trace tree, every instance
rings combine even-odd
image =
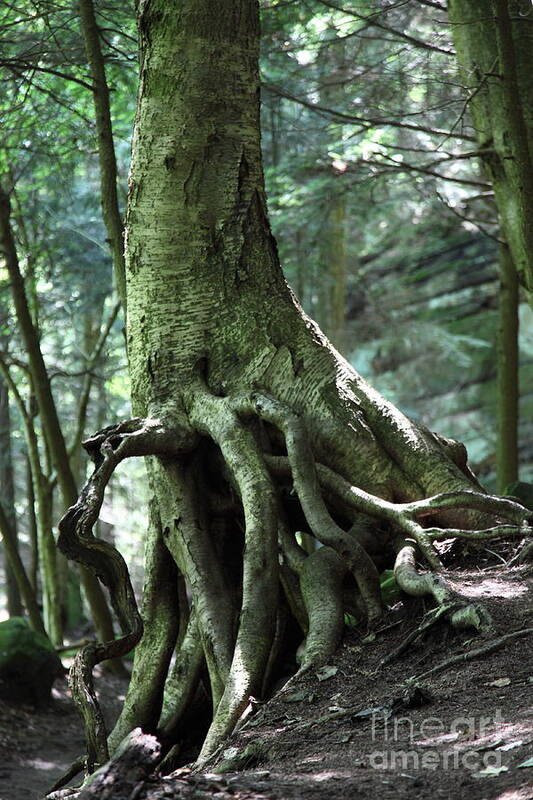
[[[53,644],[60,644],[64,625],[79,625],[82,614],[79,573],[68,569],[65,560],[56,550],[53,532],[54,502],[67,508],[77,497],[77,480],[85,480],[85,460],[80,458],[79,443],[84,435],[93,390],[106,340],[117,314],[116,308],[105,322],[104,301],[111,292],[109,266],[94,245],[99,243],[92,237],[90,213],[78,188],[91,179],[91,156],[75,165],[71,157],[83,140],[88,144],[92,138],[90,112],[93,96],[91,83],[85,82],[83,44],[70,24],[72,10],[44,2],[38,9],[24,0],[2,11],[0,23],[3,113],[9,118],[0,152],[0,171],[2,183],[1,244],[15,308],[16,324],[9,318],[10,342],[2,348],[0,371],[10,373],[10,397],[20,409],[17,419],[25,431],[31,463],[28,484],[34,492],[26,505],[30,513],[36,504],[35,528],[39,530],[40,547],[34,547],[35,574],[39,555],[45,623]],[[116,189],[117,171],[109,120],[107,89],[91,27],[90,2],[79,8],[95,87],[95,111],[102,166],[102,198],[108,231],[113,256],[123,259],[122,233]],[[83,569],[81,575],[101,638],[113,638],[112,618],[96,577]],[[73,324],[56,335],[47,320],[53,303],[56,330],[61,327],[59,315]],[[69,299],[84,296],[73,317]],[[54,122],[54,136],[44,133],[45,120]],[[53,290],[49,285],[45,304],[41,288],[53,276]],[[51,361],[62,361],[59,370],[52,367]],[[76,333],[83,334],[81,351]],[[122,9],[116,8],[117,22]],[[120,46],[120,36],[112,40]],[[53,186],[53,198],[47,187]]]
[[[470,2],[451,0],[448,9],[454,43],[467,92],[467,100],[482,157],[484,168],[492,183],[504,243],[501,250],[500,267],[500,311],[498,345],[498,436],[497,457],[498,484],[500,491],[518,479],[517,421],[518,417],[518,318],[519,282],[524,285],[530,305],[533,301],[533,118],[531,112],[533,93],[529,76],[532,64],[531,4],[515,0],[477,0]]]
[[[533,91],[529,77],[533,62],[531,14],[531,4],[520,0],[451,0],[448,9],[454,41],[468,93],[468,101],[479,145],[485,152],[483,158],[486,170],[492,182],[501,225],[516,270],[531,302],[533,282],[533,157],[532,152],[533,130]]]
[[[65,506],[73,502],[78,494],[49,377],[43,357],[38,334],[31,314],[10,220],[11,209],[9,195],[0,189],[0,240],[11,285],[11,289],[18,322],[28,358],[32,387],[40,411],[46,444],[56,471]],[[19,407],[25,423],[27,442],[32,464],[34,491],[40,511],[39,522],[43,530],[40,540],[41,560],[48,562],[43,574],[43,585],[46,627],[53,643],[60,644],[62,639],[61,608],[55,546],[51,523],[52,507],[50,500],[53,485],[46,480],[39,465],[39,456],[37,439],[32,422],[21,401]],[[96,624],[104,638],[111,638],[113,634],[112,619],[102,589],[90,571],[82,568],[81,577]],[[0,368],[14,395],[20,397],[5,365],[0,358]]]
[[[530,512],[517,503],[485,494],[468,468],[464,447],[414,424],[377,393],[349,366],[302,310],[283,277],[266,210],[259,133],[258,10],[257,0],[219,0],[215,13],[209,0],[184,0],[178,5],[152,0],[139,6],[142,62],[126,226],[128,339],[134,418],[108,426],[84,443],[96,467],[80,498],[60,523],[60,547],[66,554],[94,570],[110,590],[123,633],[121,640],[90,645],[77,656],[72,673],[73,689],[86,721],[90,771],[101,764],[134,727],[158,731],[170,756],[194,708],[195,736],[203,744],[197,761],[204,763],[234,726],[253,696],[268,692],[280,661],[294,660],[300,639],[293,634],[298,623],[306,640],[300,670],[324,662],[340,642],[345,609],[372,628],[382,613],[378,564],[394,564],[397,581],[407,594],[432,596],[454,625],[485,629],[490,622],[481,608],[457,597],[438,574],[441,564],[434,541],[454,535],[470,540],[529,533]],[[149,456],[149,475],[153,493],[142,616],[138,612],[124,560],[112,546],[92,536],[107,482],[120,461],[133,456]],[[123,712],[108,741],[92,683],[91,668],[104,658],[120,656],[137,643],[134,669]],[[309,556],[298,542],[297,532],[312,534],[322,546]],[[419,573],[415,558],[421,558],[430,571]],[[171,655],[177,646],[176,664],[168,675]]]

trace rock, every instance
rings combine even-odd
[[[9,703],[22,704],[27,703],[38,706],[46,704],[50,698],[51,690],[54,680],[64,673],[64,668],[52,645],[46,637],[32,630],[22,617],[13,617],[0,624],[0,698]]]

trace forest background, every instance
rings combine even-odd
[[[515,480],[533,482],[533,317],[509,264],[486,166],[487,148],[480,147],[470,113],[481,86],[459,69],[446,8],[434,0],[368,3],[282,0],[262,3],[262,127],[269,210],[286,276],[304,307],[357,370],[406,413],[431,429],[466,443],[473,470],[488,489],[504,492]],[[19,614],[35,600],[34,621],[41,614],[53,643],[60,646],[65,632],[83,635],[92,613],[101,632],[110,624],[102,594],[87,574],[82,578],[92,611],[81,594],[78,577],[55,550],[56,522],[87,476],[87,466],[79,442],[110,420],[130,417],[123,320],[113,274],[124,209],[138,74],[134,8],[130,3],[4,2],[0,18],[1,123],[0,170],[3,191],[11,197],[10,214],[2,201],[2,246],[16,251],[20,280],[4,265],[0,271],[0,525],[4,539],[0,618]],[[140,590],[147,502],[143,464],[130,460],[113,479],[100,520],[100,534],[114,541],[127,560],[136,588]],[[63,471],[55,468],[57,452],[65,452]]]

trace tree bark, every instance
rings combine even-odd
[[[29,573],[32,587],[37,595],[38,592],[39,549],[38,546],[37,521],[35,506],[35,497],[31,467],[31,463],[27,452],[25,458],[25,483],[27,502],[28,531],[30,543],[31,557]]]
[[[126,296],[123,225],[118,202],[117,183],[117,167],[112,128],[109,88],[107,82],[105,63],[101,48],[100,35],[92,0],[79,0],[78,6],[80,15],[81,29],[93,84],[93,93],[100,171],[102,213],[112,257],[116,285],[125,316],[126,316]]]
[[[518,330],[519,326],[519,288],[517,276],[507,245],[500,245],[500,254],[499,322],[497,344],[497,402],[498,424],[497,453],[497,471],[498,491],[503,494],[509,485],[518,480],[518,468],[519,374]]]
[[[494,188],[496,202],[505,238],[509,246],[512,258],[521,281],[527,290],[530,303],[533,303],[533,88],[530,77],[533,67],[533,31],[529,16],[530,5],[519,0],[450,0],[448,7],[451,29],[465,87],[469,93],[469,106],[486,169]]]

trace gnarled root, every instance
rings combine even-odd
[[[448,585],[443,576],[429,572],[422,573],[417,570],[416,563],[416,550],[413,544],[401,539],[398,545],[398,552],[394,567],[394,574],[399,587],[409,595],[418,597],[428,595],[433,597],[439,607],[445,609],[453,627],[460,628],[471,627],[480,632],[485,632],[491,628],[490,618],[485,610],[478,604],[467,603]]]
[[[200,764],[208,758],[232,729],[248,703],[250,694],[260,689],[273,638],[278,587],[277,529],[277,499],[275,490],[261,453],[253,436],[238,420],[231,405],[224,399],[196,392],[189,411],[191,419],[196,428],[209,434],[219,447],[238,488],[244,513],[245,539],[243,556],[242,599],[239,625],[233,658],[224,692],[214,712],[213,720],[198,760]]]
[[[96,465],[95,470],[85,486],[76,505],[70,508],[60,522],[58,546],[65,555],[92,569],[108,588],[113,606],[123,633],[122,637],[108,643],[89,643],[78,652],[70,671],[70,682],[73,696],[84,718],[87,743],[87,771],[91,772],[108,760],[107,732],[94,688],[92,675],[94,666],[104,660],[125,655],[139,642],[143,631],[143,622],[138,610],[127,567],[120,553],[109,543],[94,537],[92,530],[98,518],[107,485],[115,469],[124,458],[158,452],[164,454],[181,454],[186,442],[190,448],[190,437],[180,437],[177,432],[167,430],[159,421],[134,419],[105,429],[83,444]]]
[[[66,554],[94,570],[108,588],[124,636],[113,642],[87,645],[78,655],[72,673],[72,686],[86,723],[89,772],[104,762],[133,727],[141,726],[160,735],[170,764],[186,738],[181,731],[192,704],[200,701],[202,714],[212,706],[212,718],[197,764],[203,766],[233,729],[254,695],[267,693],[295,654],[301,634],[306,639],[300,670],[326,662],[341,640],[345,611],[372,626],[383,612],[377,567],[390,566],[396,541],[395,578],[408,595],[432,597],[437,607],[405,646],[444,616],[455,627],[471,626],[484,633],[491,625],[483,609],[460,598],[445,581],[435,541],[453,535],[475,541],[504,536],[531,536],[532,513],[515,502],[483,494],[476,486],[409,502],[395,502],[367,493],[318,460],[305,420],[286,405],[257,392],[233,397],[216,397],[198,382],[183,399],[187,411],[180,415],[167,410],[163,420],[133,420],[102,430],[84,445],[97,465],[78,502],[60,522],[60,546]],[[92,683],[92,669],[100,660],[124,654],[141,639],[143,628],[124,561],[115,548],[92,535],[106,485],[116,467],[125,457],[151,455],[150,473],[156,498],[149,535],[143,615],[147,630],[136,651],[133,675],[124,710],[108,742]],[[435,527],[450,512],[468,527],[481,523],[479,531]],[[418,483],[409,496],[403,479],[401,497],[420,496]],[[312,547],[302,548],[295,537],[302,531]],[[173,669],[167,675],[173,649],[177,654]],[[417,569],[416,553],[429,572]]]
[[[280,404],[264,396],[255,394],[250,397],[249,405],[244,401],[241,406],[244,411],[253,409],[262,418],[277,426],[284,434],[295,489],[307,520],[313,533],[318,540],[338,553],[353,574],[367,609],[369,622],[374,623],[380,618],[382,611],[378,574],[375,565],[355,537],[350,536],[336,524],[328,510],[321,493],[314,458],[306,431],[302,420]]]
[[[395,543],[397,554],[394,567],[394,574],[399,587],[407,594],[414,597],[431,596],[437,605],[429,611],[420,625],[408,635],[404,641],[380,662],[381,668],[404,652],[409,646],[420,639],[440,620],[446,618],[455,629],[472,628],[486,636],[492,629],[492,622],[489,614],[482,605],[468,602],[454,591],[448,584],[442,575],[418,571],[416,564],[416,548],[413,542],[399,537]]]

